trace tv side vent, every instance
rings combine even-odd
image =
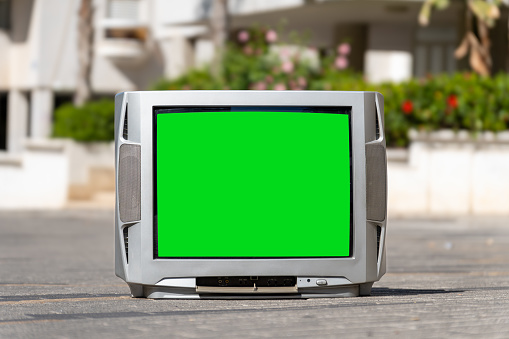
[[[377,232],[377,258],[379,258],[380,243],[381,233],[381,226],[376,226]]]
[[[386,153],[384,146],[377,143],[366,144],[365,148],[366,156],[366,211],[368,220],[381,221],[385,220],[386,210],[386,162]]]
[[[119,149],[118,185],[119,211],[120,220],[123,222],[131,222],[141,220],[141,145],[122,144]]]
[[[123,138],[126,140],[128,140],[128,104],[126,104],[125,112],[124,116],[123,131]]]
[[[378,140],[380,137],[380,125],[378,117],[378,114],[375,120],[375,132],[376,130],[375,140]],[[126,114],[126,119],[127,117],[127,112]]]
[[[124,247],[125,249],[126,262],[128,263],[128,227],[124,227],[123,232]]]

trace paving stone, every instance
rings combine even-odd
[[[390,219],[388,227],[388,273],[374,286],[372,296],[359,298],[292,300],[160,300],[131,299],[126,283],[114,276],[113,213],[106,210],[67,210],[56,212],[0,212],[0,338],[83,338],[178,337],[182,338],[287,337],[354,338],[362,337],[398,338],[509,338],[509,221],[501,218],[439,219]]]

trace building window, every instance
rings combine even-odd
[[[139,20],[139,0],[108,0],[108,18],[116,19]]]
[[[113,19],[120,22],[129,21],[130,25],[123,27],[123,26],[107,28],[105,31],[105,37],[115,39],[129,39],[144,42],[147,38],[147,28],[143,25],[139,24],[140,17],[139,16],[140,4],[138,0],[109,0],[108,3],[108,14],[107,12],[108,19]]]
[[[139,27],[135,28],[113,28],[105,30],[105,34],[106,38],[119,39],[131,39],[141,41],[145,41],[147,37],[147,29],[144,27]]]
[[[0,151],[8,149],[7,148],[7,93],[0,93]]]
[[[0,30],[9,30],[10,28],[10,24],[11,0],[0,0]]]
[[[454,53],[457,42],[456,28],[452,27],[427,27],[417,29],[416,44],[414,54],[414,73],[416,77],[422,78],[428,74],[451,73],[457,70],[456,61]]]

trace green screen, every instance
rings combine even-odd
[[[351,200],[349,114],[335,114],[291,112],[245,112],[156,113],[156,200],[157,214],[156,257],[334,257],[350,255],[350,204]]]

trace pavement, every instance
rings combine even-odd
[[[111,210],[71,209],[51,212],[0,212],[0,338],[130,338],[134,337],[197,338],[278,337],[361,338],[509,338],[509,218],[411,219],[388,220],[388,272],[374,287],[371,296],[355,298],[294,300],[151,300],[130,298],[127,285],[114,275],[114,241],[113,214]]]

